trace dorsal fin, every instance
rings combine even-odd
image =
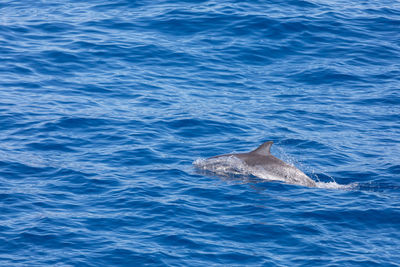
[[[273,143],[273,141],[270,141],[266,142],[259,146],[258,148],[251,152],[252,153],[254,153],[262,155],[270,155],[270,149]]]

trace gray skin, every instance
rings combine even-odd
[[[290,184],[296,184],[311,187],[316,187],[315,181],[310,178],[305,174],[294,166],[290,165],[279,159],[270,154],[270,149],[273,143],[272,141],[268,141],[263,144],[253,151],[246,153],[228,154],[220,155],[212,157],[213,158],[226,157],[233,156],[241,160],[246,163],[249,167],[258,169],[262,169],[271,176],[278,180],[280,180]]]

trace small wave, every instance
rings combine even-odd
[[[230,174],[237,175],[250,175],[251,173],[245,163],[240,159],[233,156],[229,156],[225,157],[205,159],[198,159],[193,162],[194,166],[202,170],[210,171],[220,175],[226,176]]]
[[[331,182],[316,182],[316,187],[318,188],[331,189],[335,189],[350,190],[355,189],[358,185],[357,183],[353,183],[345,185],[339,184],[333,181]]]

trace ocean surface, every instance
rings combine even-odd
[[[312,0],[236,1],[232,0],[186,1],[69,0],[37,1],[0,1],[0,266],[400,266],[400,1],[368,1]],[[296,166],[319,183],[333,186],[311,188],[245,176],[225,177],[197,171],[194,162],[219,154],[248,151],[269,140],[273,140],[272,154]]]

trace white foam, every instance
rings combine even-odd
[[[339,184],[334,181],[330,182],[316,182],[316,187],[318,188],[331,189],[335,189],[350,190],[356,188],[358,184],[356,183],[349,184],[345,185]]]
[[[193,163],[197,168],[214,172],[221,175],[232,174],[236,175],[237,174],[248,175],[250,174],[248,166],[244,162],[238,158],[233,156],[225,156],[227,157],[222,157],[206,159],[196,159]]]

